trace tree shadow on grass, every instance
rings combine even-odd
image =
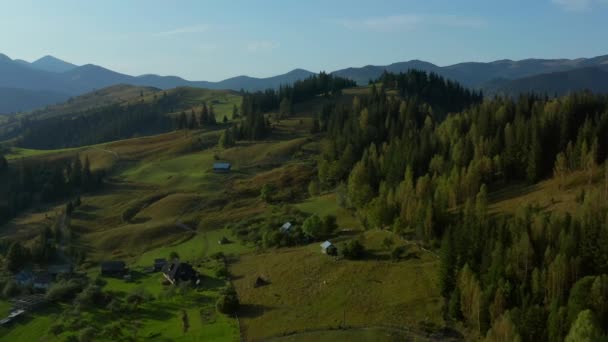
[[[94,211],[100,208],[89,204],[84,204],[80,206],[79,205],[77,212],[87,212]]]
[[[94,220],[99,217],[97,216],[99,215],[85,211],[78,210],[74,212],[73,212],[71,216],[76,219],[85,221],[89,221]]]
[[[273,310],[274,308],[269,306],[256,304],[241,304],[239,308],[238,313],[239,317],[246,318],[254,318],[262,316],[264,313]]]
[[[225,281],[215,278],[204,276],[203,275],[201,282],[201,288],[204,290],[213,290],[223,288],[225,285]]]

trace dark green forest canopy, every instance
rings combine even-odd
[[[608,327],[608,276],[608,219],[607,213],[608,194],[602,189],[582,195],[577,215],[548,213],[536,208],[524,208],[515,216],[488,216],[488,189],[497,189],[513,181],[533,183],[545,178],[582,170],[591,183],[594,171],[608,156],[608,96],[582,93],[555,99],[528,95],[517,98],[496,98],[472,105],[439,121],[434,117],[433,104],[422,101],[420,96],[398,98],[386,95],[383,88],[372,88],[369,95],[354,99],[351,105],[326,106],[320,116],[321,127],[326,133],[318,166],[319,183],[328,190],[336,187],[340,202],[353,209],[366,227],[391,229],[397,233],[433,246],[442,241],[440,284],[445,300],[445,316],[452,320],[463,320],[473,333],[489,337],[518,335],[523,341],[562,341],[581,310],[591,309],[598,327]],[[579,296],[581,286],[593,294],[589,297]]]
[[[152,103],[141,103],[126,105],[114,105],[75,113],[70,115],[38,120],[31,120],[25,119],[21,124],[22,136],[17,140],[17,145],[28,148],[49,149],[89,145],[137,136],[157,134],[173,130],[177,123],[165,114],[174,111],[178,102],[178,94],[165,94]]]
[[[291,85],[281,86],[278,90],[270,89],[263,92],[247,93],[243,93],[243,97],[241,107],[241,113],[244,119],[237,129],[235,134],[238,139],[247,139],[258,140],[263,138],[271,131],[264,114],[279,109],[282,102],[284,107],[290,107],[294,104],[305,101],[320,95],[325,97],[334,96],[340,96],[342,89],[356,86],[355,82],[350,80],[338,77],[322,72],[320,74],[311,76],[307,79],[298,81]]]

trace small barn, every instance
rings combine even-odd
[[[189,281],[195,284],[198,284],[200,280],[200,276],[199,275],[190,264],[186,263],[178,262],[172,262],[165,265],[162,270],[164,276],[170,283],[175,285],[180,282],[184,282]]]
[[[164,258],[158,258],[154,260],[153,268],[155,272],[157,272],[162,271],[163,267],[167,264],[167,260]]]
[[[291,222],[285,222],[280,228],[280,232],[285,234],[290,233],[294,226],[293,226]]]
[[[325,241],[320,245],[323,253],[327,254],[328,255],[337,255],[337,248],[329,241]]]
[[[121,261],[107,261],[101,263],[101,275],[105,276],[114,277],[122,277],[126,272],[127,271],[125,262]]]
[[[226,173],[230,172],[231,168],[231,164],[229,163],[223,162],[213,163],[213,171],[216,173]]]

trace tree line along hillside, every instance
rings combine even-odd
[[[21,125],[22,134],[14,144],[22,147],[44,149],[61,148],[94,144],[141,135],[151,135],[178,129],[194,129],[217,125],[213,105],[202,104],[200,113],[193,110],[184,111],[173,117],[166,114],[184,109],[184,94],[178,90],[171,92],[164,92],[152,101],[126,105],[114,105],[77,112],[67,115],[35,120],[24,119]],[[5,222],[35,204],[61,199],[95,189],[102,185],[103,172],[91,174],[88,159],[84,163],[80,159],[47,161],[25,160],[10,163],[0,154],[0,223]],[[352,86],[352,82],[322,73],[296,83],[292,86],[283,86],[278,91],[270,90],[251,94],[243,92],[242,116],[233,127],[222,134],[221,144],[228,147],[237,139],[261,139],[271,132],[263,111],[277,109],[281,102],[303,101],[318,95],[338,94],[341,89]],[[272,97],[274,105],[260,108],[256,103],[267,97]],[[238,117],[238,108],[234,107],[233,116]],[[81,172],[84,176],[76,177]]]
[[[320,128],[326,133],[318,166],[318,186],[327,189],[337,188],[339,204],[353,209],[365,227],[391,229],[404,236],[419,240],[432,247],[441,247],[441,290],[445,300],[445,315],[448,320],[463,321],[473,334],[489,340],[560,341],[567,337],[574,342],[583,327],[588,327],[597,336],[606,336],[608,323],[608,220],[607,212],[608,194],[603,188],[580,195],[577,214],[548,213],[536,207],[523,207],[516,216],[488,215],[488,192],[515,181],[533,183],[553,175],[561,178],[574,171],[583,171],[589,182],[600,172],[598,165],[605,161],[608,153],[608,96],[580,93],[554,99],[532,95],[522,96],[516,99],[499,97],[481,102],[477,96],[453,85],[422,77],[415,87],[405,86],[403,80],[419,78],[414,72],[407,75],[384,75],[383,87],[371,87],[369,95],[354,98],[351,105],[327,105],[319,115]],[[459,109],[441,121],[436,109],[460,103],[444,112]],[[387,86],[397,87],[403,97],[387,96]],[[442,98],[429,95],[441,93],[455,102],[444,104]]]

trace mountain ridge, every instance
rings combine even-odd
[[[237,90],[256,91],[279,87],[309,77],[315,73],[298,67],[284,74],[261,78],[241,75],[215,82],[207,81],[192,81],[176,76],[163,76],[155,74],[146,74],[134,76],[114,71],[95,64],[86,64],[79,66],[49,55],[43,57],[32,63],[18,59],[14,60],[0,52],[0,87],[40,92],[44,91],[75,96],[117,84],[127,84],[167,89],[183,86],[223,90]],[[516,79],[549,73],[569,71],[589,67],[599,67],[608,71],[608,54],[589,58],[563,59],[545,59],[531,58],[516,61],[505,59],[488,62],[464,62],[446,66],[439,66],[432,63],[417,59],[385,65],[367,65],[360,67],[349,67],[331,72],[331,74],[353,80],[362,85],[378,78],[385,71],[397,73],[413,69],[435,73],[445,78],[457,81],[470,88],[495,92],[500,85]],[[8,108],[0,103],[0,112],[12,112],[15,107],[32,108],[27,102],[27,98],[23,98],[24,104]],[[585,86],[579,78],[578,85]]]

